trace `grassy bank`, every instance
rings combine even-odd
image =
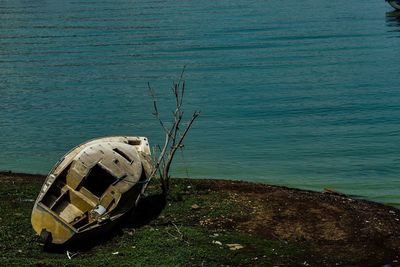
[[[68,258],[66,251],[44,252],[41,244],[35,236],[30,224],[30,212],[44,177],[2,173],[0,177],[0,257],[3,265],[21,266],[220,266],[367,266],[398,265],[400,252],[400,213],[397,209],[370,202],[353,200],[346,197],[249,183],[211,180],[194,180],[176,179],[169,202],[163,204],[155,186],[149,186],[149,196],[143,200],[135,215],[109,235],[98,241],[88,240],[84,249],[70,249],[69,254],[72,258]]]

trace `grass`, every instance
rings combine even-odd
[[[35,199],[40,187],[39,183],[2,183],[0,189],[0,260],[3,266],[159,266],[300,266],[309,265],[306,260],[307,249],[282,241],[269,240],[236,230],[230,226],[228,217],[240,219],[247,215],[246,205],[234,202],[228,194],[196,190],[189,180],[175,180],[176,184],[173,188],[170,199],[165,208],[157,218],[144,225],[134,228],[128,224],[117,231],[112,236],[88,250],[70,253],[77,253],[72,259],[68,259],[66,252],[52,253],[44,252],[41,244],[31,228],[30,221],[31,210]],[[236,250],[230,250],[227,244],[238,243],[244,248]],[[153,186],[152,194],[156,193]]]

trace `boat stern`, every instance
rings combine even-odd
[[[41,236],[45,243],[62,244],[66,243],[68,241],[75,235],[75,231],[66,224],[60,220],[54,215],[41,205],[37,203],[34,207],[32,212],[31,221],[33,228],[37,235]]]

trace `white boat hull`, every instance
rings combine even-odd
[[[33,208],[31,220],[34,230],[45,239],[47,243],[58,244],[64,244],[93,232],[98,233],[104,229],[108,229],[135,207],[138,200],[145,189],[152,170],[149,145],[147,139],[143,137],[131,137],[118,136],[97,139],[90,141],[76,147],[66,154],[56,165],[49,174],[44,183]]]

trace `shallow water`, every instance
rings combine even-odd
[[[147,81],[157,90],[165,114],[169,116],[168,97],[171,81],[179,76],[182,67],[186,64],[187,96],[186,103],[187,115],[193,109],[201,109],[202,113],[188,137],[183,155],[178,155],[174,173],[179,176],[229,178],[249,180],[320,190],[326,187],[387,203],[400,204],[400,94],[398,85],[400,49],[400,17],[386,16],[391,7],[382,1],[293,1],[146,1],[49,1],[0,1],[0,169],[45,174],[68,149],[90,138],[107,135],[145,135],[154,144],[162,142],[162,133],[152,114],[151,102],[147,94]]]

